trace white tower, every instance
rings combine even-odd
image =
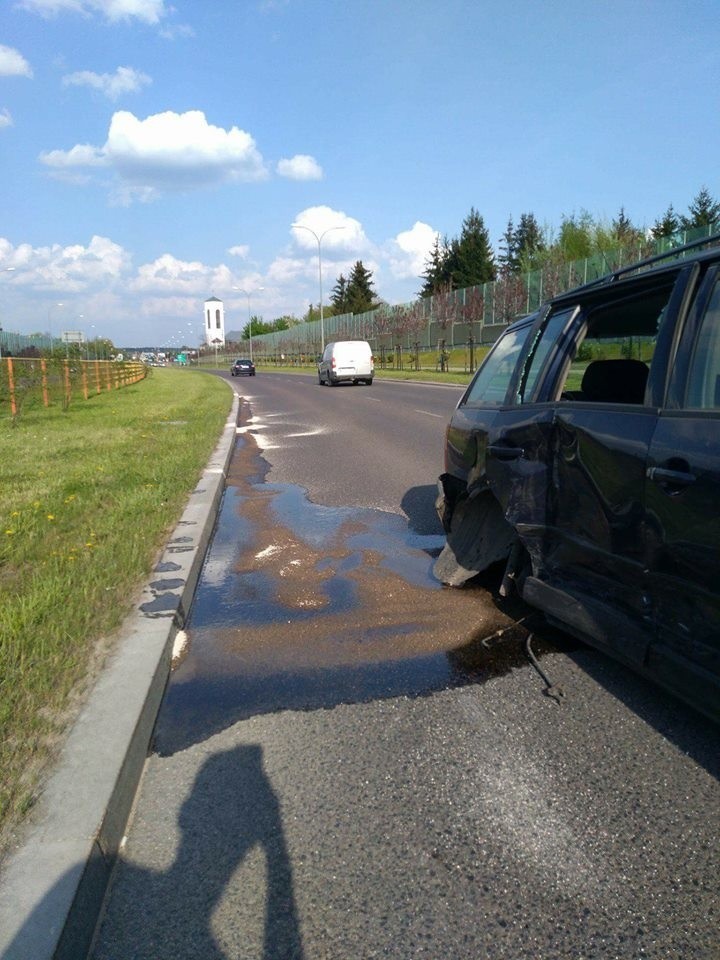
[[[216,347],[225,345],[225,329],[224,306],[223,302],[219,299],[213,296],[204,301],[205,313],[205,341],[207,345]]]

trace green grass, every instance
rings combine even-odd
[[[231,393],[221,380],[196,371],[158,369],[140,383],[72,404],[66,412],[59,406],[26,410],[13,426],[8,410],[0,410],[0,434],[3,452],[0,468],[0,832],[15,820],[30,806],[44,765],[50,760],[77,702],[82,699],[112,641],[112,635],[130,609],[138,587],[180,515],[218,439],[231,404]]]

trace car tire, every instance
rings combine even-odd
[[[366,385],[371,386],[372,386],[373,380],[373,378],[367,378],[365,381]]]

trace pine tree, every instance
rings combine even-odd
[[[685,231],[709,225],[720,221],[720,203],[714,200],[704,185],[698,193],[689,207],[689,217],[681,216],[680,221],[681,226]]]
[[[657,220],[651,229],[653,239],[658,240],[664,238],[670,237],[679,231],[680,225],[671,203],[663,217]]]
[[[542,231],[533,213],[526,213],[521,215],[515,235],[515,247],[518,264],[518,271],[532,268],[534,258],[545,249]]]
[[[612,221],[612,230],[614,238],[621,244],[632,242],[635,237],[636,231],[630,220],[625,213],[624,206],[621,206],[617,218]]]
[[[332,291],[331,298],[331,303],[334,309],[335,314],[340,314],[348,312],[347,305],[347,281],[343,274],[340,274]]]
[[[494,279],[496,274],[494,256],[488,235],[482,216],[472,207],[463,222],[460,237],[451,243],[450,252],[450,265],[452,285],[455,289],[483,284]]]
[[[515,274],[519,268],[519,261],[517,253],[516,232],[511,215],[508,221],[507,227],[501,239],[500,246],[500,254],[498,258],[499,274],[502,279]]]
[[[354,314],[366,312],[373,309],[376,304],[376,294],[373,288],[372,273],[364,267],[362,261],[356,261],[348,278],[346,293],[346,311]]]
[[[424,282],[419,294],[420,297],[431,296],[445,283],[450,279],[448,270],[449,248],[447,237],[442,240],[437,235],[434,244],[426,260],[423,275]]]

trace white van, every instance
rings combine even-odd
[[[345,381],[357,384],[362,381],[371,386],[374,373],[374,362],[371,348],[368,342],[360,340],[331,342],[326,345],[324,352],[318,363],[318,380],[321,385],[325,383],[332,386]]]

